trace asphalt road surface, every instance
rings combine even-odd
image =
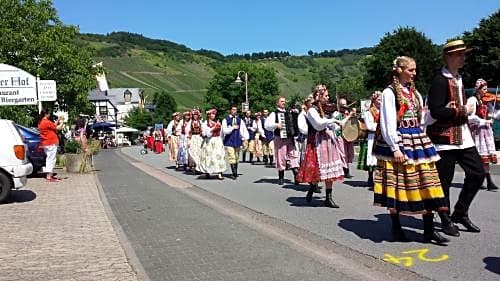
[[[257,213],[263,214],[297,228],[310,232],[319,237],[343,247],[348,251],[356,252],[387,264],[392,264],[421,276],[436,280],[498,280],[500,276],[500,223],[498,202],[500,194],[481,190],[470,208],[470,216],[474,223],[481,227],[481,233],[470,233],[463,231],[459,238],[451,237],[451,243],[446,247],[422,243],[422,217],[406,217],[401,221],[406,233],[413,242],[405,243],[391,242],[390,227],[390,219],[385,209],[372,206],[373,194],[365,187],[366,173],[355,169],[355,163],[351,164],[351,172],[356,177],[334,184],[334,199],[342,208],[334,209],[322,207],[324,194],[316,194],[311,205],[304,201],[307,185],[296,186],[288,180],[283,187],[277,184],[277,172],[272,168],[245,163],[239,164],[240,177],[235,181],[228,178],[222,181],[202,177],[174,170],[165,153],[160,155],[151,153],[144,155],[139,154],[140,147],[131,147],[120,150],[131,158],[156,168],[160,172],[178,178],[212,194],[217,195]],[[118,167],[112,169],[113,173],[106,171],[112,166],[122,165],[120,161],[127,162],[122,158],[118,159],[112,152],[105,152],[100,154],[96,162],[103,167],[98,177],[105,185],[112,185],[118,188],[142,177],[135,177],[131,167]],[[457,170],[451,192],[452,202],[455,202],[464,177],[463,173]],[[310,279],[306,276],[297,277],[297,280],[321,280],[322,276],[312,271],[305,271],[316,276]],[[120,211],[116,207],[113,211],[127,234],[127,221],[120,221],[119,216]],[[284,265],[280,265],[282,276],[292,277]],[[286,177],[291,180],[292,172],[286,172]],[[266,275],[255,280],[269,280]],[[500,183],[500,177],[494,174],[494,179]],[[150,200],[162,200],[158,195]],[[116,197],[109,199],[111,207]],[[347,270],[338,274],[348,274]],[[339,280],[344,278],[340,277],[331,279]],[[289,256],[285,250],[282,254]],[[122,200],[132,195],[128,194]]]

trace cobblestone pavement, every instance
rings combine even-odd
[[[102,204],[93,174],[59,174],[64,178],[61,182],[53,183],[46,182],[44,178],[30,178],[27,185],[22,189],[13,192],[11,202],[0,205],[1,236],[0,243],[0,280],[100,280],[137,280],[136,274],[132,269],[128,261]]]

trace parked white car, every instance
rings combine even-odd
[[[27,145],[12,121],[4,119],[0,119],[0,149],[3,153],[0,153],[0,203],[6,201],[9,197],[12,189],[17,189],[23,187],[27,182],[27,175],[31,174],[33,168],[27,157]]]

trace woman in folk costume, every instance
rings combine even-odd
[[[176,133],[179,137],[177,160],[177,163],[176,167],[183,166],[186,171],[188,168],[188,163],[189,159],[188,148],[189,144],[190,126],[191,112],[188,111],[183,114],[184,118],[178,124],[176,129]]]
[[[433,242],[443,245],[450,240],[441,236],[434,228],[433,211],[447,210],[444,194],[435,165],[440,158],[433,144],[421,128],[423,101],[414,84],[414,78],[416,74],[416,64],[413,58],[403,56],[395,59],[393,65],[393,83],[383,91],[380,109],[380,128],[381,134],[377,138],[374,153],[378,160],[375,178],[374,191],[374,204],[389,209],[392,221],[392,234],[395,241],[409,241],[402,230],[399,218],[399,213],[423,214],[424,230],[424,239],[426,243]]]
[[[179,112],[175,112],[172,116],[173,119],[170,121],[166,129],[166,135],[168,143],[169,151],[169,160],[172,161],[177,162],[178,144],[179,138],[177,134],[176,136],[176,129],[181,117]]]
[[[317,89],[315,94],[317,98],[307,112],[308,133],[304,163],[299,170],[297,178],[299,182],[303,182],[316,183],[320,181],[324,181],[326,194],[324,205],[333,208],[340,208],[332,199],[332,190],[333,182],[337,180],[342,180],[344,176],[343,169],[345,164],[340,146],[343,145],[335,134],[334,131],[339,121],[334,119],[325,118],[326,114],[325,111],[326,107],[329,102],[329,95],[326,87],[320,85]],[[312,195],[315,189],[314,184],[311,184],[306,199],[310,203],[312,200]]]
[[[164,152],[163,141],[163,137],[160,131],[161,130],[155,130],[154,133],[154,141],[155,153],[160,154],[163,152]]]
[[[202,125],[202,131],[203,141],[201,147],[199,162],[196,168],[199,172],[204,173],[208,179],[211,174],[217,174],[217,179],[223,180],[222,172],[226,171],[225,149],[221,135],[221,130],[222,126],[220,122],[215,119],[217,113],[217,109],[212,109],[206,112],[207,116],[207,120]]]
[[[297,177],[297,182],[302,182],[309,183],[310,188],[306,196],[306,201],[311,203],[313,192],[320,193],[318,182],[320,181],[315,139],[315,130],[313,129],[309,130],[310,124],[307,120],[307,110],[313,106],[314,98],[313,93],[306,98],[302,107],[302,111],[298,117],[298,125],[300,133],[305,136],[303,151],[301,153],[301,158],[300,165]]]
[[[370,108],[364,114],[363,118],[366,126],[367,134],[365,139],[361,145],[358,160],[358,169],[363,170],[368,172],[368,183],[371,189],[373,186],[373,173],[377,165],[377,160],[373,153],[373,148],[375,136],[379,121],[379,111],[381,99],[381,91],[375,91],[372,95],[371,99]]]
[[[189,156],[189,165],[194,173],[196,173],[196,166],[198,165],[201,151],[201,145],[203,141],[201,134],[202,132],[202,123],[200,120],[200,111],[197,109],[193,109],[191,113],[192,117],[190,124],[188,152]]]
[[[155,147],[154,146],[154,128],[150,128],[148,136],[146,137],[147,147],[152,151],[154,151]]]
[[[483,101],[483,98],[487,92],[487,82],[482,79],[478,79],[475,86],[476,94],[475,96],[471,96],[467,101],[467,107],[473,108],[473,113],[468,116],[470,130],[475,144],[482,161],[485,170],[487,182],[487,189],[490,191],[496,191],[499,189],[492,180],[490,173],[490,164],[496,164],[497,160],[494,137],[492,128],[493,120],[499,117],[494,116],[493,100],[487,103]]]

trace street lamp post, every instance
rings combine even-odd
[[[237,83],[242,83],[242,81],[240,77],[241,72],[242,73],[244,74],[245,90],[245,104],[247,108],[247,110],[249,109],[248,94],[248,76],[247,72],[243,71],[238,71],[236,80],[234,81]],[[245,110],[244,107],[243,110]]]

